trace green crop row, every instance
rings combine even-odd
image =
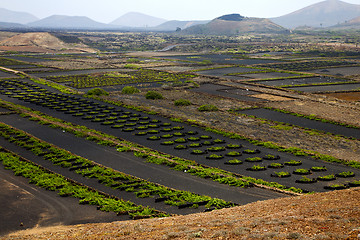
[[[29,183],[37,185],[39,187],[52,191],[56,191],[61,196],[69,196],[80,199],[78,203],[83,204],[95,205],[98,206],[100,210],[108,212],[114,212],[118,214],[127,214],[134,218],[149,217],[166,217],[168,215],[151,208],[135,204],[131,202],[122,200],[94,190],[70,180],[58,174],[52,172],[27,160],[21,158],[10,152],[6,152],[1,148],[2,152],[0,152],[0,160],[6,169],[12,170],[16,176],[22,176],[29,179]]]
[[[100,144],[105,145],[116,146],[118,151],[123,152],[133,152],[135,156],[146,158],[147,161],[153,163],[171,166],[175,170],[179,170],[184,171],[190,174],[205,178],[209,178],[215,181],[227,184],[235,185],[234,182],[236,182],[236,186],[243,187],[250,187],[254,183],[265,186],[276,187],[283,190],[289,190],[297,193],[302,191],[300,189],[288,188],[279,184],[276,184],[262,180],[240,176],[234,174],[217,168],[211,168],[206,166],[202,166],[193,161],[167,155],[134,143],[128,141],[115,139],[113,136],[90,129],[84,126],[75,126],[71,124],[39,112],[34,112],[38,115],[45,119],[47,119],[51,122],[50,127],[59,128],[80,137],[86,138],[87,140],[94,141]],[[21,109],[23,109],[28,112],[32,110],[21,106],[17,106]],[[230,181],[220,181],[224,176]],[[42,120],[39,120],[40,125],[48,121]],[[17,105],[13,104],[9,104],[16,108]],[[27,113],[22,116],[29,116]],[[174,120],[181,121],[180,119],[172,119]],[[192,170],[190,172],[186,171],[190,169]],[[55,124],[56,121],[59,124]]]
[[[146,69],[138,69],[135,71],[131,71],[124,73],[104,73],[100,75],[97,74],[95,75],[86,74],[69,76],[55,76],[47,77],[47,79],[55,82],[60,83],[71,82],[67,84],[72,87],[78,88],[95,87],[103,86],[122,85],[133,83],[156,82],[170,82],[179,81],[182,79],[187,79],[195,77],[193,74],[173,73],[164,72]]]
[[[341,81],[337,82],[333,82],[329,83],[329,82],[322,83],[318,83],[302,84],[288,85],[284,85],[278,86],[276,87],[284,88],[299,87],[316,86],[324,86],[333,85],[346,84],[357,83],[355,82],[344,81]]]
[[[21,65],[25,63],[23,63],[12,59],[2,58],[1,56],[0,61],[0,66],[4,66],[17,65]]]
[[[138,197],[154,197],[155,195],[162,196],[168,196],[166,204],[177,206],[191,202],[196,202],[200,199],[207,202],[206,207],[210,208],[215,207],[208,203],[213,199],[211,197],[198,195],[190,192],[175,190],[146,181],[114,170],[100,165],[88,160],[65,151],[40,140],[39,140],[24,132],[10,127],[4,124],[0,124],[1,131],[0,136],[15,144],[31,151],[35,154],[55,164],[65,168],[68,168],[85,177],[91,178],[95,178],[100,182],[105,185],[112,188],[133,192]],[[230,203],[222,200],[223,204],[222,207],[227,207],[233,205]]]
[[[341,66],[354,65],[354,63],[352,62],[338,61],[324,60],[320,60],[322,61],[316,60],[318,61],[306,61],[300,62],[282,63],[267,65],[263,65],[266,67],[282,69],[287,70],[293,70],[297,71],[302,70],[308,70],[320,68],[335,66]]]

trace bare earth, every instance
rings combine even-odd
[[[59,39],[48,33],[43,33],[36,32],[30,33],[19,34],[5,39],[0,42],[0,51],[16,51],[43,52],[60,52],[64,51],[69,52],[95,52],[95,50],[88,47],[82,44],[70,45],[72,44],[67,44],[59,40]]]
[[[172,217],[167,218],[83,225],[26,230],[9,235],[1,239],[131,239],[350,239],[359,239],[360,229],[360,188],[350,190],[336,191],[328,193],[257,202],[243,206],[194,215]]]

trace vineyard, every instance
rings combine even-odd
[[[360,147],[359,69],[360,63],[357,33],[329,31],[325,28],[315,30],[299,28],[285,34],[253,34],[230,36],[186,35],[184,28],[176,33],[72,31],[51,32],[51,37],[58,37],[57,42],[70,43],[75,49],[58,51],[35,44],[40,36],[45,41],[44,33],[34,33],[29,40],[26,34],[1,32],[0,40],[6,39],[12,34],[11,45],[2,46],[0,61],[0,161],[1,213],[0,236],[11,239],[27,239],[23,236],[4,235],[20,230],[29,230],[38,234],[42,227],[65,227],[73,230],[47,234],[44,238],[31,235],[29,239],[115,238],[126,239],[352,239],[360,233],[357,203],[360,184]],[[93,230],[99,225],[99,233]],[[75,45],[81,43],[81,50]]]
[[[101,73],[93,74],[87,74],[71,76],[51,76],[46,79],[59,83],[65,83],[69,86],[80,89],[81,88],[85,88],[106,86],[123,85],[141,83],[148,83],[159,82],[163,83],[170,82],[176,82],[183,81],[196,77],[192,74],[170,73],[145,69],[137,69],[137,70],[125,72],[114,72],[99,74]]]
[[[201,206],[205,206],[205,208],[222,208],[232,206],[234,204],[218,199],[214,199],[210,197],[198,195],[187,191],[181,191],[170,189],[130,175],[122,173],[100,165],[39,140],[19,130],[1,124],[1,137],[14,144],[33,153],[56,166],[59,166],[83,177],[93,179],[106,186],[115,190],[128,192],[133,194],[138,198],[153,198],[156,203],[162,202],[167,205],[173,206],[181,209],[189,207],[194,208]],[[7,154],[3,159],[5,165],[13,170],[16,175],[20,175],[30,179],[37,185],[53,191],[57,190],[60,196],[72,196],[81,199],[80,204],[91,204],[99,206],[99,210],[116,212],[118,214],[126,214],[131,213],[130,216],[144,215],[144,211],[148,213],[148,217],[160,216],[157,211],[137,206],[131,203],[121,202],[113,205],[105,203],[101,200],[97,200],[99,197],[99,193],[78,195],[83,191],[88,191],[88,190],[64,183],[66,180],[58,175],[44,178],[44,171],[38,172],[33,169],[39,169],[39,167],[24,166],[18,162],[12,164],[11,160],[17,161],[17,159],[11,158],[7,161]]]
[[[296,172],[299,165],[304,165],[307,169],[318,167],[306,153],[299,151],[294,156],[275,151],[271,151],[265,148],[260,148],[248,143],[237,136],[230,138],[209,132],[196,127],[174,122],[164,118],[155,118],[151,115],[108,104],[104,104],[78,97],[52,93],[33,84],[27,84],[19,80],[2,82],[3,88],[2,93],[12,98],[27,102],[33,106],[37,105],[47,109],[49,113],[58,112],[68,119],[85,125],[92,124],[98,124],[104,131],[155,149],[159,149],[164,152],[185,159],[194,159],[201,164],[222,169],[233,173],[250,176],[249,178],[231,180],[227,178],[212,177],[214,181],[240,186],[247,186],[246,182],[258,182],[254,178],[263,178],[263,183],[283,189],[290,185],[290,190],[297,192],[322,191],[328,189],[329,185],[319,181],[312,181],[312,187],[308,184],[304,185],[304,181],[299,181],[299,177],[294,174],[286,178],[275,179],[270,176],[261,176],[256,172],[271,171],[271,165],[274,160],[288,172]],[[344,167],[323,163],[329,173],[336,175],[347,170]],[[205,173],[181,164],[175,168],[200,176]],[[347,179],[335,178],[334,183],[347,187],[349,186]],[[314,177],[321,179],[322,173],[308,170]],[[151,162],[158,163],[157,159],[149,158]],[[231,167],[229,163],[236,163],[237,168]],[[65,165],[71,167],[71,163],[66,161]]]
[[[347,66],[356,65],[356,63],[354,62],[343,61],[329,60],[314,60],[310,61],[303,61],[299,62],[299,61],[287,63],[280,63],[265,65],[262,66],[266,67],[280,69],[290,71],[302,71],[315,69],[331,67]]]

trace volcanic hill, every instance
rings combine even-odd
[[[286,33],[287,31],[286,29],[274,23],[267,19],[261,18],[250,18],[242,16],[238,14],[229,14],[217,18],[206,24],[198,25],[188,28],[183,32],[186,34],[192,34],[215,35],[232,35],[246,33]]]

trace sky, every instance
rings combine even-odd
[[[27,12],[32,14],[41,19],[53,15],[87,16],[96,21],[104,23],[109,23],[119,17],[129,12],[138,12],[152,16],[166,19],[167,20],[211,20],[222,15],[234,13],[238,13],[247,17],[255,17],[268,18],[281,16],[292,12],[315,3],[320,2],[324,0],[0,0],[0,8],[4,8],[15,11]],[[355,4],[360,4],[360,0],[342,0],[342,1]]]

